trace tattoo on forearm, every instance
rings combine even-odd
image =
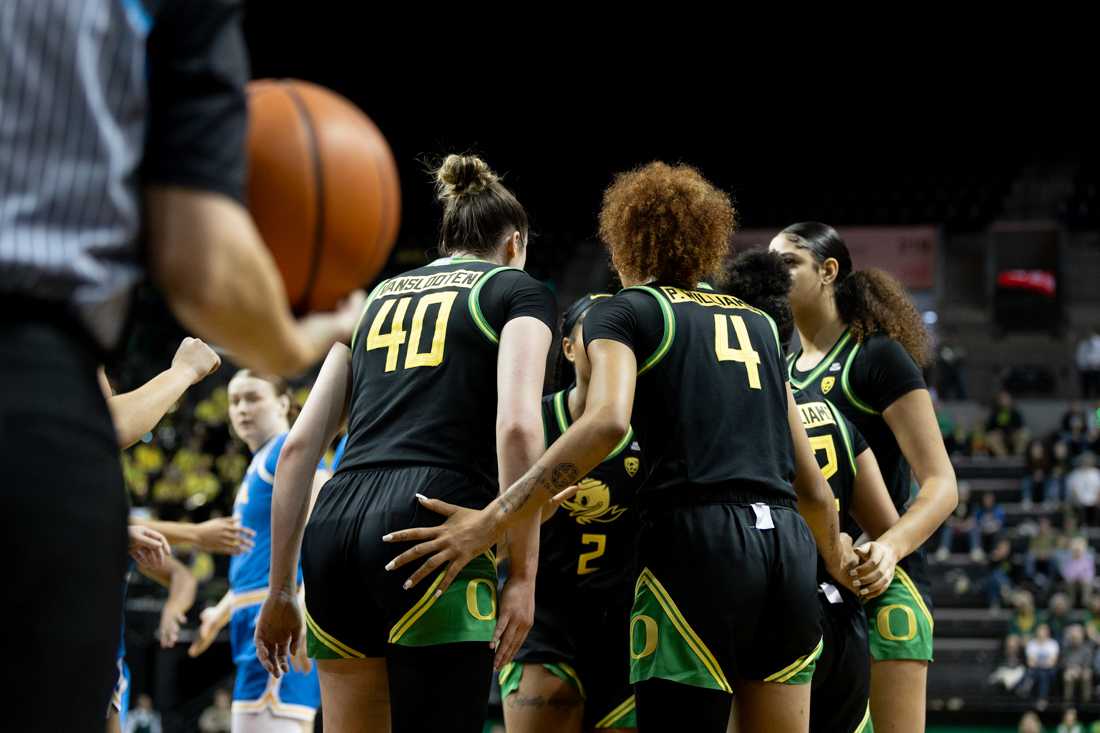
[[[505,514],[514,513],[524,506],[536,489],[541,489],[552,495],[576,483],[579,471],[574,463],[560,463],[555,466],[547,478],[547,470],[536,465],[511,488],[500,496],[500,506]]]

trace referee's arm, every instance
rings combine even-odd
[[[236,0],[177,0],[162,7],[148,42],[150,116],[143,168],[149,260],[152,275],[181,323],[200,337],[227,348],[240,364],[285,375],[298,373],[322,357],[332,343],[347,337],[358,313],[318,314],[296,322],[291,313],[281,277],[242,202],[245,178],[245,160],[247,55],[240,26],[242,5]]]

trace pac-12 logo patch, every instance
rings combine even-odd
[[[821,384],[822,394],[828,394],[833,387],[835,383],[835,377],[831,376],[827,376],[822,380]]]
[[[640,467],[640,462],[638,458],[634,457],[627,457],[624,461],[624,467],[628,475],[632,478],[636,475]]]

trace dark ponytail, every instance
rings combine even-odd
[[[899,342],[919,366],[926,366],[929,360],[928,336],[921,317],[903,285],[891,275],[879,269],[854,271],[847,246],[834,228],[818,222],[805,222],[792,225],[781,231],[789,240],[810,251],[819,266],[831,257],[839,264],[834,287],[835,301],[840,318],[848,324],[855,339],[861,343],[875,333],[881,333]]]
[[[781,342],[786,345],[790,340],[795,327],[788,297],[792,282],[789,269],[780,256],[765,249],[750,249],[739,254],[731,265],[727,289],[729,293],[739,298],[749,305],[765,312],[775,321]]]

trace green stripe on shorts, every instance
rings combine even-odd
[[[471,561],[458,575],[441,597],[436,598],[436,591],[441,582],[445,571],[440,572],[424,594],[392,627],[389,634],[389,643],[407,646],[426,646],[468,641],[491,641],[496,625],[496,595],[497,577],[495,565],[491,556],[486,553]]]
[[[882,595],[868,602],[865,606],[869,627],[869,642],[872,658],[876,661],[905,660],[931,661],[933,657],[933,619],[921,594],[911,579],[903,569],[898,567],[891,585]]]
[[[634,695],[630,695],[627,699],[614,708],[606,715],[595,723],[593,728],[597,729],[620,728],[626,729],[633,728],[637,728],[637,719]]]
[[[640,574],[636,586],[630,626],[630,684],[653,678],[659,678],[687,685],[732,692],[732,688],[715,657],[692,628],[666,590],[649,569],[645,567]]]

